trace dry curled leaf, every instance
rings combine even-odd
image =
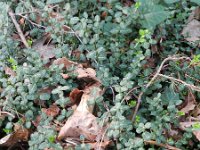
[[[82,64],[79,64],[75,62],[69,60],[65,57],[61,58],[59,58],[53,62],[53,64],[58,65],[62,65],[63,63],[64,67],[63,65],[63,69],[67,69],[73,67],[75,67],[73,71],[72,72],[76,74],[77,74],[77,78],[80,79],[84,79],[82,80],[89,81],[100,82],[96,77],[96,71],[94,69],[90,68],[84,68]],[[61,74],[64,79],[68,79],[70,76],[67,74]]]
[[[95,116],[88,112],[85,112],[75,111],[73,115],[68,119],[66,123],[61,129],[58,136],[58,139],[61,140],[67,137],[72,137],[76,138],[81,136],[79,135],[82,135],[87,139],[91,141],[95,141],[96,138],[100,131],[100,128],[97,123],[96,118]]]
[[[94,85],[87,87],[83,90],[83,94],[81,98],[81,101],[77,108],[73,114],[67,121],[63,127],[61,129],[58,136],[58,139],[61,140],[67,137],[80,137],[80,135],[82,135],[87,139],[91,141],[95,141],[97,137],[98,136],[103,134],[103,130],[98,124],[95,116],[92,114],[94,106],[94,103],[89,105],[89,102],[93,101],[97,98],[102,94],[102,89],[100,88],[100,84],[94,84]]]
[[[82,91],[76,88],[74,89],[73,89],[70,93],[69,97],[72,104],[74,104],[80,102],[81,98],[81,97],[83,93]]]
[[[83,96],[82,94],[81,100],[77,108],[77,111],[84,112],[90,111],[88,112],[93,113],[94,106],[95,102],[96,99],[103,94],[102,91],[100,83],[95,83],[97,84],[94,84],[85,88],[83,91]]]
[[[60,108],[56,105],[55,104],[51,105],[48,109],[44,108],[42,108],[42,112],[43,112],[48,116],[54,117],[58,115],[60,111]]]
[[[90,68],[82,69],[84,68],[79,68],[77,69],[76,70],[77,74],[78,72],[78,78],[85,78],[89,77],[94,78],[96,75],[96,71],[94,69]]]
[[[73,66],[78,65],[78,64],[74,62],[69,60],[65,57],[61,58],[59,58],[53,62],[53,64],[58,65],[59,65],[63,64],[64,66],[64,68],[71,68]]]

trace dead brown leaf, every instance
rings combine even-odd
[[[198,105],[192,112],[192,116],[195,117],[199,118],[200,120],[199,116],[200,118],[200,109]]]
[[[15,129],[16,129],[13,133],[9,134],[1,139],[0,140],[0,146],[8,146],[6,147],[13,145],[18,142],[21,141],[28,141],[28,139],[30,135],[30,131],[27,129],[19,125],[15,125]]]
[[[97,142],[91,143],[86,143],[90,145],[91,149],[98,150],[103,150],[112,142],[110,141],[105,141],[101,142]]]
[[[68,119],[66,123],[61,129],[58,136],[58,139],[61,140],[67,137],[71,137],[76,138],[81,136],[79,135],[82,135],[87,139],[91,141],[95,141],[96,138],[100,131],[100,128],[97,123],[96,118],[95,116],[88,112],[85,112],[75,111],[73,115]]]
[[[63,69],[67,69],[72,67],[76,67],[74,69],[74,71],[71,71],[76,74],[77,74],[77,78],[79,79],[83,79],[85,81],[90,81],[88,82],[92,81],[97,82],[101,83],[100,82],[96,77],[96,71],[94,69],[90,68],[84,68],[82,64],[79,64],[75,62],[69,60],[65,57],[61,58],[59,58],[52,63],[56,65],[60,65],[62,64],[64,65]],[[68,79],[70,76],[67,74],[61,74],[64,79]]]
[[[12,39],[20,41],[21,40],[19,35],[14,33],[12,35]]]
[[[187,24],[183,29],[181,34],[184,36],[187,41],[191,42],[195,42],[199,40],[200,40],[200,20],[199,22],[200,14],[200,7],[197,7],[191,14],[188,19],[188,23]]]
[[[74,113],[67,121],[63,127],[61,129],[58,136],[58,139],[61,140],[67,137],[80,137],[80,135],[82,135],[87,139],[91,141],[95,141],[97,137],[103,133],[103,130],[97,123],[96,117],[92,114],[94,106],[94,103],[89,105],[88,103],[92,101],[95,101],[96,98],[102,94],[102,89],[100,88],[100,84],[94,84],[94,85],[87,87],[83,90],[83,94],[81,98],[81,101]]]
[[[191,91],[190,91],[187,96],[185,100],[184,105],[180,110],[180,111],[186,113],[184,114],[188,114],[192,109],[193,111],[196,105],[196,102],[195,97]]]
[[[188,22],[191,22],[193,19],[200,20],[200,7],[195,7],[197,8],[193,10],[190,15],[188,19]]]
[[[79,64],[77,63],[76,63],[67,59],[66,57],[62,57],[64,58],[59,58],[53,62],[53,64],[58,65],[59,65],[63,64],[64,66],[64,68],[67,68],[65,69],[70,68],[73,66],[77,66]]]
[[[74,89],[73,89],[70,93],[69,97],[72,104],[79,103],[81,99],[81,97],[83,93],[84,92],[76,88]]]
[[[180,127],[182,130],[186,130],[187,128],[191,127],[197,123],[198,125],[200,122],[180,122]],[[199,142],[200,140],[200,130],[194,130],[193,133],[197,139]]]
[[[67,74],[65,74],[61,73],[61,76],[65,79],[67,79],[71,77]]]
[[[105,10],[104,12],[102,12],[101,16],[104,20],[107,16],[107,12]]]
[[[194,42],[200,39],[200,21],[193,19],[195,20],[193,20],[187,24],[185,28],[183,29],[182,33],[187,41],[192,42]]]
[[[45,44],[47,36],[46,38],[45,36],[35,42],[33,44],[32,48],[36,50],[40,55],[42,59],[49,59],[55,57],[55,45],[51,43],[47,42],[47,44]]]
[[[75,71],[79,74],[78,75],[77,77],[80,79],[81,78],[95,78],[96,74],[96,71],[95,70],[91,68],[87,68],[85,69],[81,67],[79,69],[78,67]]]
[[[55,104],[51,105],[47,110],[46,108],[42,108],[42,112],[46,113],[47,117],[48,116],[54,117],[58,115],[60,111],[60,108]]]
[[[24,17],[23,19],[22,17],[19,21],[20,26],[21,25],[24,25],[25,21]]]
[[[16,76],[16,74],[11,68],[7,67],[5,67],[4,70],[5,70],[5,74],[12,76]]]
[[[97,84],[94,84],[85,88],[83,91],[83,96],[82,94],[81,100],[77,108],[78,111],[82,112],[89,111],[91,113],[93,113],[94,105],[96,103],[94,103],[96,99],[97,98],[103,94],[100,83],[95,83]],[[89,104],[92,100],[94,102],[90,104]]]
[[[39,114],[34,121],[32,121],[33,124],[36,128],[38,126],[41,120],[41,116]]]
[[[75,89],[70,92],[69,97],[72,103],[76,103],[80,101],[79,105],[78,106],[71,117],[69,118],[65,124],[61,129],[59,133],[58,138],[60,140],[67,138],[79,138],[81,134],[82,135],[88,140],[90,141],[94,141],[98,139],[103,134],[104,129],[99,126],[96,119],[98,119],[92,114],[93,112],[95,101],[96,99],[103,94],[100,81],[96,78],[96,73],[94,69],[90,68],[84,68],[83,65],[77,63],[69,60],[65,57],[57,59],[53,62],[54,64],[59,65],[63,64],[63,69],[67,69],[73,67],[74,67],[74,70],[70,72],[73,73],[77,74],[77,79],[78,79],[83,82],[83,90]],[[69,78],[68,74],[60,74],[65,78]]]
[[[165,149],[170,150],[182,150],[180,149],[175,147],[167,144],[157,143],[158,142],[151,140],[147,140],[149,141],[144,141],[146,145],[147,144],[154,145],[165,148]]]
[[[77,49],[77,50],[72,51],[72,55],[77,59],[79,60],[80,59],[81,51]]]

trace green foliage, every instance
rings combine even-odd
[[[196,55],[195,54],[190,64],[193,65],[195,65],[199,63],[200,61],[200,54]]]
[[[138,8],[139,12],[142,16],[141,21],[140,21],[143,27],[148,28],[155,28],[155,26],[159,24],[165,20],[169,16],[169,12],[165,10],[165,7],[161,5],[157,4],[156,4],[155,0],[139,0],[140,4],[141,2],[141,7]]]
[[[191,0],[191,2],[196,3],[198,5],[200,5],[200,1],[198,0]]]
[[[51,118],[49,118],[43,114],[42,115],[42,119],[40,124],[37,128],[37,132],[36,132],[31,135],[31,138],[29,142],[30,150],[36,150],[34,149],[44,150],[46,148],[52,148],[57,150],[61,150],[63,149],[60,144],[56,143],[55,141],[56,133],[54,129],[53,128],[49,128],[47,127],[51,125],[50,124]]]
[[[19,114],[23,114],[26,120],[22,124],[27,128],[32,128],[34,131],[31,136],[29,143],[29,150],[49,148],[62,149],[61,145],[57,143],[56,138],[57,133],[55,129],[50,123],[52,119],[42,114],[41,109],[44,102],[48,107],[55,103],[62,109],[60,113],[56,118],[57,121],[63,121],[72,114],[72,110],[66,109],[67,104],[70,103],[70,99],[66,97],[66,93],[79,86],[77,82],[72,78],[66,80],[62,78],[61,73],[69,73],[70,71],[63,72],[62,67],[53,64],[47,67],[51,61],[46,61],[40,58],[39,54],[33,49],[22,49],[23,46],[11,38],[15,30],[13,25],[7,14],[9,8],[15,10],[17,20],[19,20],[21,15],[26,14],[26,23],[23,28],[24,33],[30,33],[31,40],[27,40],[29,47],[46,32],[50,33],[53,41],[56,45],[55,52],[56,58],[65,57],[78,62],[90,62],[92,67],[96,70],[97,76],[101,81],[106,90],[105,94],[95,101],[97,106],[96,112],[102,125],[106,119],[109,126],[106,134],[114,143],[112,148],[117,149],[146,149],[145,140],[154,140],[159,143],[164,143],[172,145],[182,149],[196,149],[196,145],[193,146],[187,143],[196,141],[191,138],[192,134],[188,131],[184,132],[181,139],[169,138],[163,134],[163,131],[170,131],[175,128],[179,127],[179,118],[185,116],[185,113],[178,110],[178,106],[184,101],[187,91],[184,85],[174,83],[162,78],[158,78],[148,89],[144,91],[146,85],[164,58],[170,55],[178,54],[183,55],[190,55],[192,49],[194,56],[191,62],[185,61],[170,62],[162,71],[166,75],[178,77],[188,83],[197,83],[191,78],[186,78],[186,74],[200,80],[199,72],[200,70],[198,63],[200,58],[197,45],[189,43],[183,39],[180,33],[190,13],[193,8],[193,4],[199,4],[198,0],[189,2],[185,0],[139,0],[129,6],[122,1],[116,0],[84,1],[72,0],[74,1],[54,0],[28,0],[24,1],[0,2],[1,11],[0,18],[0,89],[2,89],[0,97],[0,109],[11,113],[17,116],[19,123],[21,119]],[[6,117],[1,120],[0,126],[7,133],[13,130],[13,118]],[[144,92],[141,105],[134,123],[130,119],[137,103],[137,99],[140,92]],[[8,65],[16,74],[16,76],[6,75],[4,69]],[[38,115],[42,116],[40,123],[35,129],[31,120],[35,120]],[[79,149],[89,149],[88,145],[83,143],[75,148]],[[73,54],[75,50],[80,51],[80,57],[76,58]],[[191,127],[199,130],[199,124],[195,124]],[[55,13],[59,14],[57,18],[50,15]],[[136,86],[137,90],[127,93]],[[63,25],[68,26],[67,30],[63,29]],[[194,93],[199,99],[200,93]],[[155,149],[149,144],[148,149]],[[34,7],[39,13],[33,12]],[[36,21],[38,25],[31,24]],[[51,126],[51,128],[43,128],[47,126]],[[44,90],[49,88],[53,91]],[[38,14],[41,21],[38,20]],[[153,49],[155,46],[157,50]]]

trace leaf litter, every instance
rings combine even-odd
[[[43,38],[39,43],[37,43],[33,46],[39,53],[42,59],[49,59],[53,58],[54,60],[52,63],[56,65],[63,65],[63,70],[70,70],[71,67],[71,73],[78,75],[75,77],[80,81],[82,88],[81,90],[77,88],[74,89],[68,94],[71,104],[70,106],[74,108],[74,113],[66,121],[63,127],[56,127],[60,130],[57,138],[59,141],[64,140],[68,138],[76,139],[82,136],[87,140],[89,145],[94,149],[98,149],[102,148],[103,149],[108,146],[110,142],[106,136],[105,138],[105,127],[101,127],[98,123],[97,118],[93,113],[95,104],[95,100],[100,97],[103,93],[101,82],[96,76],[96,71],[92,68],[86,68],[81,64],[74,62],[70,60],[65,57],[56,59],[53,50],[55,48],[53,45],[47,46],[43,46],[44,40]],[[19,141],[28,141],[30,133],[29,129],[19,127],[19,129],[15,131],[0,139],[0,146],[8,146],[12,144],[16,144]],[[41,111],[47,115],[54,118],[60,114],[60,108],[55,104],[50,105],[47,109],[45,102],[41,104],[41,102],[36,100],[35,103],[43,107]],[[52,87],[48,87],[40,89],[38,93],[51,93],[56,86]],[[5,70],[6,74],[11,76],[15,76],[15,72],[10,68],[6,67]],[[41,120],[41,116],[37,116],[35,121],[31,121],[36,128],[38,126]],[[61,76],[65,79],[71,78],[71,75],[62,73]],[[57,124],[62,124],[61,122]]]

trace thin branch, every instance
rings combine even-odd
[[[123,103],[129,94],[135,90],[139,88],[139,86],[132,88],[124,97],[121,102],[122,103]]]
[[[29,46],[27,42],[21,29],[19,24],[17,22],[14,14],[12,10],[11,9],[8,13],[11,18],[13,23],[14,23],[16,29],[22,41],[26,48],[29,48]]]
[[[110,90],[111,89],[113,96],[113,102],[115,102],[115,94],[113,89],[112,86],[109,86]]]
[[[137,114],[138,110],[140,106],[141,100],[142,102],[142,97],[145,91],[152,85],[155,80],[159,75],[163,67],[167,61],[175,61],[184,59],[191,60],[189,57],[181,57],[169,56],[169,57],[164,59],[162,62],[160,66],[153,77],[152,78],[147,84],[144,88],[144,90],[139,94],[137,104],[134,111],[132,118],[132,122],[136,121],[135,120],[135,118]]]
[[[186,82],[176,78],[161,74],[158,74],[158,76],[171,80],[182,84],[190,88],[195,91],[200,92],[200,87],[198,87],[194,85],[186,83]]]
[[[75,36],[84,47],[85,45],[79,36],[76,32],[77,31],[72,30],[74,29],[66,25],[63,26],[66,27],[70,30],[72,31],[70,32],[65,32],[67,33],[71,33],[75,35]],[[95,58],[94,61],[97,65],[98,63]],[[85,49],[88,53],[89,53],[89,50]]]
[[[167,144],[157,143],[156,141],[150,140],[148,141],[143,141],[147,144],[154,145],[165,148],[169,150],[182,150],[180,149]]]
[[[189,74],[185,74],[185,76],[191,78],[191,79],[196,81],[200,83],[200,80],[197,79],[188,75]]]
[[[17,15],[25,19],[29,22],[34,26],[36,26],[40,28],[46,29],[46,27],[41,25],[34,22],[29,19],[27,19],[29,18],[20,14],[14,14]]]
[[[16,117],[12,114],[8,112],[4,111],[0,111],[0,117],[1,115],[1,114],[5,114],[11,116],[13,118],[14,118]]]

